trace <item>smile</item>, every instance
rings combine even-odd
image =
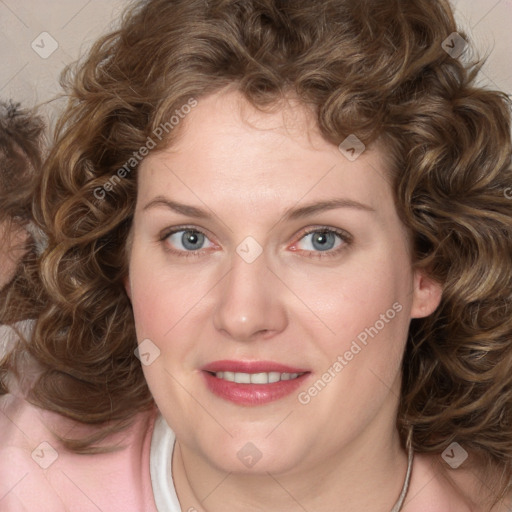
[[[277,371],[274,367],[274,371],[267,371],[247,372],[224,370],[205,370],[201,371],[207,389],[214,395],[224,401],[240,406],[259,406],[280,400],[294,395],[310,376],[312,372],[291,372]]]
[[[282,381],[287,381],[296,379],[305,373],[288,373],[272,372],[248,373],[224,371],[225,372],[220,371],[213,374],[219,379],[240,384],[255,384],[259,385],[270,384]]]

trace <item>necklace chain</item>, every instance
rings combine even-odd
[[[414,451],[412,445],[412,428],[410,428],[408,434],[406,444],[408,455],[408,463],[406,475],[402,489],[398,500],[395,504],[391,510],[391,512],[401,512],[409,487],[413,464],[414,455]]]

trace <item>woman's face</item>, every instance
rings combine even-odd
[[[190,453],[225,471],[297,471],[372,438],[388,440],[394,434],[400,384],[400,367],[410,319],[430,314],[439,303],[440,287],[412,269],[407,234],[396,212],[383,152],[376,148],[362,149],[350,138],[341,150],[320,137],[311,114],[295,103],[270,113],[257,112],[235,92],[222,92],[200,100],[184,121],[178,143],[169,150],[151,153],[141,165],[136,210],[133,224],[128,291],[133,305],[141,360],[149,387],[163,416]]]

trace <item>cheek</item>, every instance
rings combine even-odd
[[[155,279],[152,272],[144,271],[131,278],[131,287],[132,302],[138,339],[149,338],[156,341],[163,340],[166,335],[185,313],[184,306],[188,299],[178,300],[180,294],[175,282],[168,282],[162,279]]]
[[[396,311],[392,309],[393,304],[399,303],[402,310],[401,318],[408,324],[407,313],[412,297],[411,291],[413,275],[412,271],[406,272],[406,261],[395,262],[393,256],[381,256],[352,262],[341,269],[329,273],[323,272],[301,276],[297,273],[289,276],[289,281],[294,283],[297,295],[335,335],[336,339],[356,336],[361,331],[379,321],[381,315],[391,309],[388,316],[393,316]]]
[[[371,267],[365,265],[333,280],[324,282],[323,293],[318,292],[313,298],[319,315],[332,332],[325,330],[321,336],[311,331],[316,346],[322,353],[323,363],[320,367],[319,384],[304,390],[303,400],[316,400],[314,408],[331,407],[334,424],[345,410],[359,411],[353,418],[358,421],[364,416],[368,419],[382,404],[390,389],[395,389],[399,374],[410,321],[409,316],[412,297],[410,291],[413,276],[404,272],[405,267],[401,264],[395,264],[391,257],[382,265]],[[319,399],[310,398],[320,394],[317,389],[323,389],[324,382],[329,382]],[[361,403],[367,404],[362,410]]]
[[[162,345],[172,339],[172,334],[178,329],[183,327],[201,306],[201,302],[211,287],[200,272],[188,270],[185,277],[183,270],[172,270],[163,262],[153,260],[138,252],[134,246],[130,264],[130,290],[138,341],[148,338]]]
[[[368,272],[361,277],[360,286],[355,286],[357,292],[345,318],[347,330],[342,343],[343,357],[350,366],[346,375],[364,396],[367,392],[369,401],[374,393],[374,399],[392,387],[399,373],[410,321],[412,275],[404,272],[405,267],[393,264],[391,260],[380,272]]]
[[[321,350],[323,362],[322,370],[330,368],[332,374],[336,375],[333,385],[325,396],[325,403],[338,403],[340,394],[345,396],[346,407],[357,407],[359,402],[378,403],[393,385],[398,375],[409,328],[413,275],[406,255],[385,252],[370,258],[362,258],[356,263],[348,265],[345,270],[334,273],[328,280],[325,276],[303,282],[304,286],[308,286],[309,305],[328,328],[315,329],[308,327],[306,322],[302,322],[301,329],[309,329],[316,345],[315,350]]]

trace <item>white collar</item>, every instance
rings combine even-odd
[[[167,424],[161,414],[157,416],[151,441],[150,460],[150,473],[155,503],[158,512],[181,512],[181,509],[176,492],[172,475],[172,459],[175,441],[175,437],[174,433]]]

